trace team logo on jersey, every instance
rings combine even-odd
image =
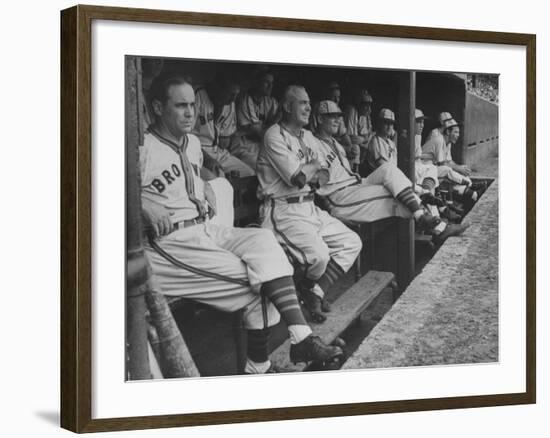
[[[176,164],[171,164],[170,170],[166,169],[161,172],[162,177],[156,178],[152,180],[151,185],[156,189],[159,194],[164,192],[167,185],[171,185],[178,178],[183,174]]]

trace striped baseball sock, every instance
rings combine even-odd
[[[420,206],[415,196],[411,187],[407,187],[400,192],[396,197],[397,200],[404,204],[411,213],[413,213],[419,210]]]
[[[325,272],[317,282],[320,288],[326,293],[331,285],[346,272],[331,258],[328,263]]]
[[[434,191],[436,185],[436,181],[432,178],[424,178],[424,179],[422,182],[421,187],[429,191],[429,192],[433,192],[433,189]]]
[[[275,306],[281,315],[282,318],[288,326],[295,325],[308,325],[303,315],[297,298],[295,286],[292,278],[288,276],[275,279],[262,284],[261,291]]]
[[[269,329],[258,330],[249,329],[247,332],[247,355],[249,359],[256,363],[263,363],[268,361],[268,346],[270,331]]]

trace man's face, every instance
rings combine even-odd
[[[394,131],[393,129],[394,123],[393,121],[385,120],[383,120],[381,125],[382,133],[383,136],[388,138],[392,136]]]
[[[456,126],[452,128],[449,133],[449,141],[453,144],[455,144],[457,141],[460,135],[460,128],[457,126]]]
[[[167,98],[164,104],[157,101],[155,107],[155,112],[159,117],[162,124],[175,138],[179,138],[188,133],[193,129],[193,125],[195,112],[195,98],[193,88],[188,84],[174,85],[170,86],[167,92]]]
[[[267,74],[263,76],[262,77],[258,83],[258,91],[260,95],[265,96],[271,96],[274,80],[274,76],[271,74]]]
[[[301,126],[304,126],[308,124],[311,111],[310,101],[307,92],[303,89],[295,89],[295,91],[290,101],[286,106],[285,110],[289,113],[289,120]]]
[[[424,119],[420,119],[415,121],[415,134],[417,135],[421,135],[423,131],[424,125]]]
[[[360,115],[362,115],[366,116],[371,114],[371,103],[369,102],[360,102],[359,104],[358,111]]]
[[[332,88],[329,93],[327,97],[330,100],[336,103],[338,105],[341,99],[341,92],[339,88]]]
[[[320,126],[323,131],[332,136],[336,134],[338,130],[341,116],[333,114],[320,115]]]

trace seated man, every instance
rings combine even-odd
[[[264,373],[269,369],[267,328],[277,323],[280,314],[288,327],[291,343],[290,358],[292,362],[317,361],[328,361],[342,354],[341,348],[325,345],[318,337],[314,337],[301,312],[292,277],[293,269],[271,231],[264,229],[242,229],[211,224],[208,217],[215,213],[216,202],[209,184],[201,179],[199,171],[202,164],[202,153],[199,141],[191,132],[194,122],[195,99],[193,89],[183,78],[174,75],[156,78],[151,91],[151,105],[154,111],[155,121],[146,134],[140,153],[143,217],[150,236],[145,248],[158,284],[166,295],[184,297],[205,303],[224,311],[233,311],[244,308],[244,322],[248,332],[248,357],[245,373]],[[270,301],[262,307],[262,296]]]
[[[420,195],[427,193],[434,194],[435,189],[438,185],[438,180],[437,169],[431,162],[430,157],[422,153],[421,143],[425,117],[424,113],[419,109],[415,109],[415,181],[417,186],[419,186],[415,191]]]
[[[368,170],[366,173],[373,171],[383,164],[388,163],[397,167],[397,148],[393,140],[395,136],[394,126],[395,120],[394,112],[384,107],[380,112],[377,119],[376,131],[366,146],[363,162],[363,169]]]
[[[361,89],[356,97],[355,105],[348,105],[345,109],[344,119],[347,132],[351,142],[354,146],[359,147],[360,154],[356,162],[354,167],[359,167],[359,162],[363,161],[363,155],[370,140],[374,133],[371,117],[372,107],[373,100],[367,89]]]
[[[285,246],[292,259],[304,269],[303,277],[298,286],[298,290],[313,319],[319,323],[326,319],[322,312],[329,310],[327,301],[322,301],[322,297],[332,283],[352,266],[361,248],[361,240],[357,235],[338,220],[319,208],[314,204],[313,187],[328,177],[328,169],[323,169],[316,155],[316,139],[310,131],[303,129],[308,123],[311,110],[308,94],[302,86],[293,85],[286,88],[282,101],[282,120],[268,129],[264,138],[264,143],[258,159],[257,171],[263,202],[260,212],[263,227],[273,230],[280,243]]]
[[[359,165],[359,146],[356,144],[352,144],[350,137],[347,133],[347,129],[343,118],[341,118],[337,132],[335,136],[337,140],[345,149],[348,158],[353,165]],[[341,90],[338,82],[332,81],[326,85],[323,91],[321,100],[328,100],[332,101],[338,105],[340,104],[341,96]],[[315,110],[319,104],[318,101],[314,106],[310,120],[310,128],[313,133],[316,129],[316,118],[312,115],[317,112]]]
[[[241,177],[251,176],[255,174],[254,170],[236,157],[230,154],[228,148],[232,137],[237,130],[236,121],[235,100],[240,91],[240,87],[234,79],[226,75],[217,77],[217,81],[195,89],[195,99],[196,121],[193,132],[199,139],[204,153],[220,165],[224,173],[236,172]]]
[[[329,101],[322,101],[318,107],[317,120],[318,129],[316,133],[319,159],[328,169],[330,175],[328,180],[317,189],[317,193],[325,200],[331,214],[341,220],[359,223],[370,222],[393,216],[408,218],[412,216],[419,227],[430,231],[434,236],[435,243],[441,243],[448,237],[462,233],[467,227],[460,225],[448,225],[424,211],[412,189],[412,183],[398,167],[389,162],[384,162],[366,178],[362,178],[351,171],[350,165],[344,154],[343,147],[332,137],[338,126],[338,120],[342,115],[337,105]]]
[[[462,196],[470,202],[475,202],[478,197],[477,192],[471,188],[472,182],[469,177],[471,171],[467,166],[458,164],[454,162],[451,154],[452,145],[458,140],[460,133],[460,129],[458,124],[454,119],[450,119],[443,122],[443,131],[442,136],[434,136],[422,146],[422,150],[423,156],[430,160],[437,168],[438,172],[438,179],[445,180],[453,184],[453,191]]]
[[[274,76],[272,72],[265,68],[260,68],[256,73],[254,86],[247,92],[240,96],[237,102],[237,119],[239,131],[239,141],[231,148],[231,152],[253,169],[255,169],[262,140],[265,132],[270,125],[275,123],[278,115],[278,107],[276,99],[271,96],[274,80]]]
[[[441,112],[438,117],[439,126],[436,127],[431,130],[426,140],[427,141],[431,140],[433,138],[438,137],[442,137],[443,135],[443,126],[445,121],[453,119],[452,115],[448,112]]]

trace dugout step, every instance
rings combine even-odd
[[[321,324],[311,324],[313,334],[318,336],[327,344],[331,343],[344,332],[379,295],[385,288],[393,284],[395,280],[394,274],[390,272],[375,271],[371,270],[332,303],[332,308],[331,312],[326,314],[327,320]],[[308,364],[302,363],[294,364],[290,362],[289,354],[290,348],[290,340],[286,339],[281,345],[272,352],[270,358],[274,366],[281,372],[299,372],[304,371]]]

